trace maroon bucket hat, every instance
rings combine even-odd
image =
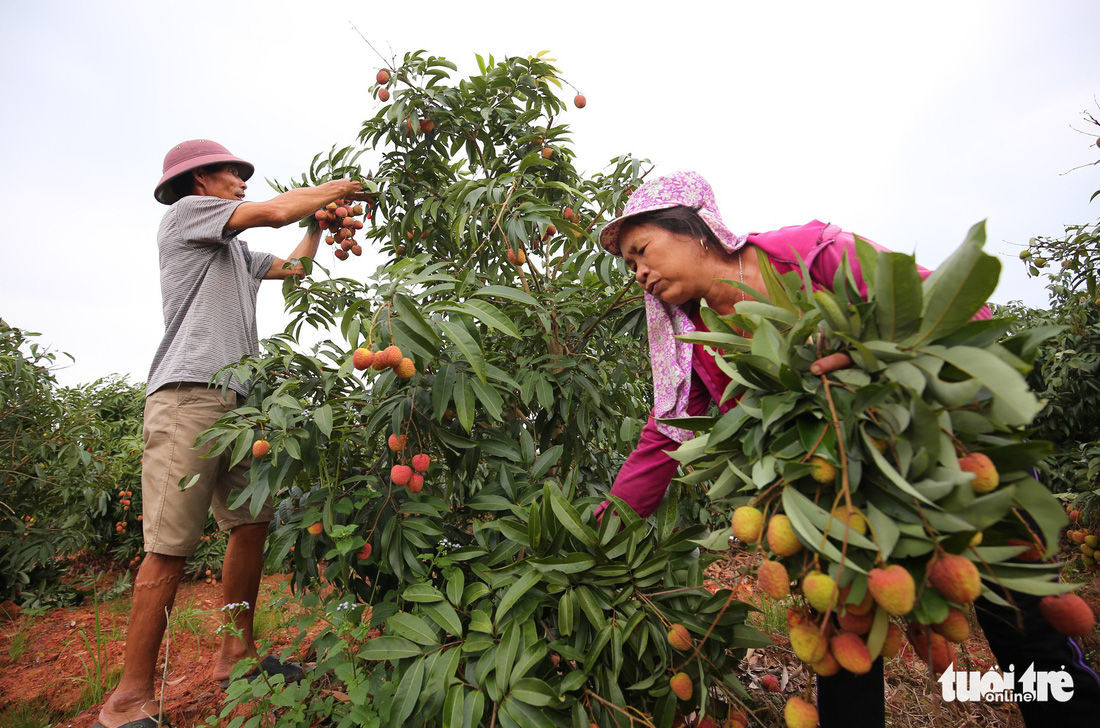
[[[160,202],[167,205],[172,204],[179,199],[171,185],[171,181],[178,176],[207,165],[223,163],[234,163],[240,166],[239,173],[243,180],[249,179],[254,174],[254,165],[233,155],[224,146],[209,140],[197,139],[182,142],[174,146],[165,156],[163,166],[163,174],[155,189],[154,196]]]

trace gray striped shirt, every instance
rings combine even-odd
[[[166,332],[152,363],[147,384],[147,395],[168,383],[180,381],[206,382],[220,369],[258,351],[256,308],[258,287],[275,257],[268,253],[251,253],[245,243],[237,238],[237,231],[226,231],[225,226],[240,201],[193,195],[182,198],[171,206],[162,219],[158,235],[163,310]],[[242,395],[246,395],[247,385],[232,378],[228,386]]]

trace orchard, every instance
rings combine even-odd
[[[363,182],[366,201],[337,200],[303,221],[328,244],[282,287],[290,324],[260,343],[261,352],[226,369],[252,386],[246,400],[200,437],[200,446],[251,462],[250,483],[230,501],[258,512],[270,494],[277,505],[267,544],[267,569],[287,576],[294,593],[282,603],[298,629],[291,649],[316,664],[300,683],[235,680],[209,724],[477,726],[731,726],[816,724],[813,696],[768,677],[759,693],[787,693],[770,714],[737,673],[746,651],[774,643],[746,621],[765,606],[742,601],[749,586],[782,607],[792,650],[813,674],[866,673],[875,657],[914,652],[936,676],[968,634],[971,604],[1001,587],[1043,596],[1043,614],[1069,635],[1094,629],[1054,556],[1073,552],[1069,568],[1086,579],[1097,569],[1096,389],[1088,380],[1099,360],[1096,226],[1073,228],[1062,241],[1035,239],[1023,257],[1033,275],[1050,276],[1055,312],[1000,307],[991,320],[971,321],[996,285],[1001,264],[983,250],[984,228],[978,224],[937,274],[922,282],[913,257],[858,247],[869,290],[861,296],[850,269],[840,271],[835,291],[803,291],[799,274],[765,271],[767,290],[726,318],[702,309],[709,331],[690,340],[711,347],[741,403],[729,413],[678,421],[696,434],[673,455],[685,466],[656,515],[643,520],[616,498],[601,520],[594,515],[650,412],[651,395],[644,301],[623,261],[600,249],[595,235],[651,172],[647,161],[623,155],[590,175],[577,170],[567,115],[583,113],[588,101],[545,57],[477,58],[478,72],[463,79],[447,59],[416,51],[373,72],[372,109],[355,138],[317,155],[299,178],[274,185],[279,191],[348,176]],[[0,587],[3,598],[61,604],[63,559],[79,552],[106,555],[132,567],[140,560],[141,387],[112,379],[78,391],[58,389],[50,371],[55,358],[26,333],[3,324],[2,468]],[[205,535],[191,573],[215,581],[225,538]],[[752,553],[732,583],[710,584],[704,570],[731,552]],[[382,262],[369,272],[363,252]]]

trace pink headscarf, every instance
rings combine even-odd
[[[695,327],[688,313],[680,306],[668,304],[645,292],[645,299],[654,391],[654,418],[686,418],[692,370],[693,345],[677,340],[676,336],[695,332]],[[727,251],[734,252],[746,244],[747,236],[733,234],[722,221],[711,186],[702,176],[694,172],[678,172],[646,182],[632,194],[622,214],[604,226],[600,234],[600,244],[614,255],[621,256],[618,240],[620,227],[624,220],[641,213],[680,206],[696,207],[699,216]],[[690,431],[657,422],[657,430],[678,442],[683,442],[694,435]]]

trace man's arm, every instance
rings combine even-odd
[[[284,267],[286,260],[275,256],[268,270],[264,275],[263,279],[281,279],[291,276],[301,276],[305,274],[304,268],[299,261],[304,257],[315,258],[319,245],[321,232],[319,228],[307,233],[297,247],[293,250],[288,259],[296,261],[292,266]]]
[[[226,225],[227,230],[241,231],[246,229],[258,227],[270,227],[277,228],[303,219],[329,203],[341,198],[365,199],[365,195],[361,193],[362,186],[359,182],[345,179],[327,182],[316,187],[307,187],[292,189],[264,202],[245,202],[238,205],[233,212]]]

